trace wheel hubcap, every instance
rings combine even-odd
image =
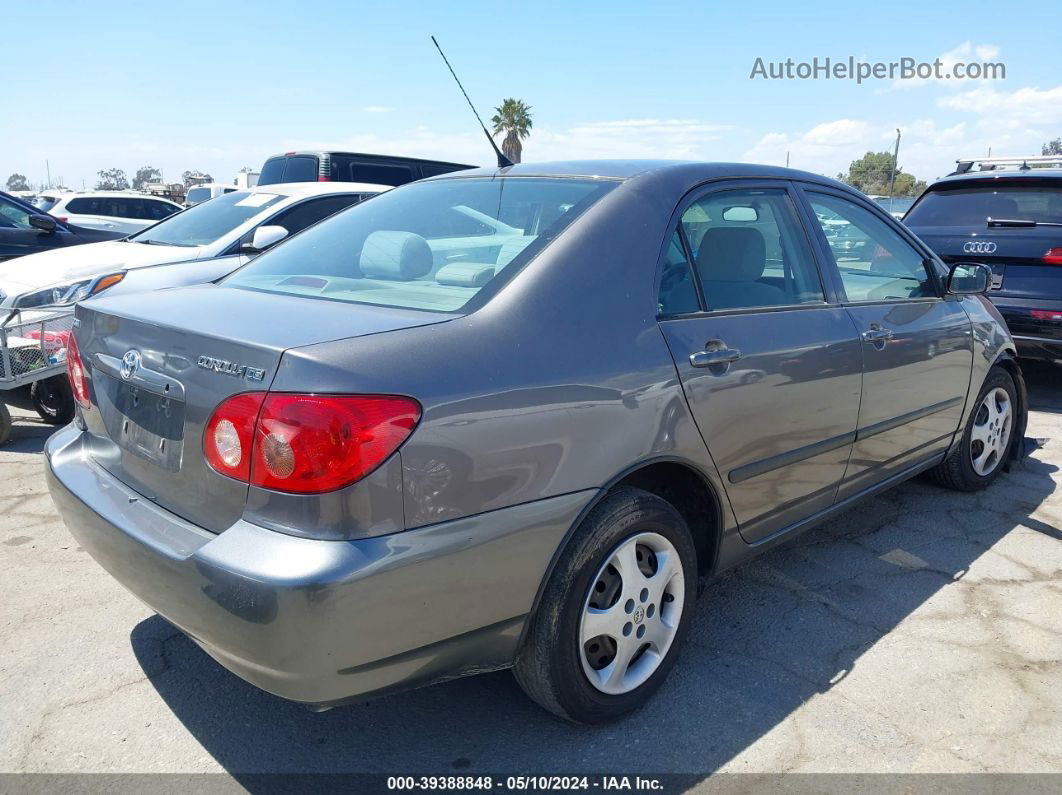
[[[986,394],[976,412],[970,439],[970,457],[974,471],[982,477],[990,474],[998,467],[1004,456],[1009,443],[1012,427],[1012,407],[1010,398],[1006,390],[998,387]]]
[[[580,657],[585,675],[596,689],[609,694],[622,694],[637,688],[653,674],[665,657],[675,637],[684,607],[684,576],[679,556],[672,543],[659,534],[647,532],[629,537],[615,549],[595,576],[584,604],[580,630]]]

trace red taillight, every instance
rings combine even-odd
[[[70,333],[66,360],[68,376],[75,401],[84,408],[90,407],[91,403],[89,398],[84,366],[74,335]]]
[[[412,399],[398,396],[342,396],[276,393],[247,393],[227,400],[217,408],[204,433],[204,449],[208,462],[216,471],[267,489],[295,493],[322,493],[342,488],[370,474],[406,440],[420,419],[420,405]]]
[[[323,175],[319,175],[318,181],[321,182],[331,182],[332,178],[329,176]]]
[[[64,223],[68,223],[68,217],[64,216],[56,216],[57,220]]]
[[[1052,247],[1043,256],[1042,261],[1047,264],[1062,265],[1062,247]]]
[[[251,465],[255,426],[261,406],[266,397],[266,392],[239,394],[227,400],[219,406],[211,417],[204,432],[203,447],[206,458],[211,467],[222,474],[244,481],[249,479]]]
[[[1028,310],[1032,318],[1040,320],[1055,321],[1062,321],[1062,310],[1035,310]]]

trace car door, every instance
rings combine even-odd
[[[664,254],[660,280],[660,328],[672,353],[691,412],[721,475],[745,541],[757,542],[831,505],[847,464],[854,439],[860,398],[862,360],[859,340],[848,314],[824,289],[806,229],[799,218],[791,188],[784,182],[749,181],[711,189],[691,196],[681,205]]]
[[[64,228],[61,223],[56,222],[56,228],[52,233],[33,227],[29,221],[31,213],[26,207],[0,196],[0,261],[20,256],[63,247],[71,237],[71,233]]]
[[[900,224],[870,203],[835,190],[809,186],[802,191],[818,227],[816,236],[824,258],[832,264],[827,276],[836,280],[836,289],[844,295],[846,310],[860,336],[864,374],[856,443],[838,498],[852,495],[931,459],[948,447],[959,424],[970,384],[973,350],[972,325],[959,301],[944,297],[940,274],[931,255]],[[824,236],[827,223],[847,225],[845,235]]]

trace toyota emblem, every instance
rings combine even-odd
[[[140,368],[141,362],[141,354],[136,350],[130,350],[123,355],[120,373],[123,379],[128,380],[132,378]]]

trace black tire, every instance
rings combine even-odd
[[[985,488],[995,480],[1003,469],[1013,445],[1022,443],[1016,436],[1018,427],[1016,391],[1013,379],[1003,367],[994,367],[989,372],[977,396],[975,405],[968,420],[960,443],[946,459],[927,473],[934,482],[949,489],[966,492],[974,492]],[[1010,436],[1006,449],[995,461],[990,471],[983,475],[975,471],[971,458],[972,436],[985,395],[1000,387],[1008,394],[1011,407]]]
[[[12,426],[12,418],[6,403],[0,402],[0,444],[6,443],[10,437]]]
[[[71,387],[65,375],[60,375],[39,380],[31,385],[30,394],[33,407],[41,418],[47,423],[55,425],[66,425],[73,420],[75,412],[75,405]]]
[[[645,704],[660,686],[674,664],[687,633],[697,591],[697,557],[694,543],[684,519],[670,503],[646,491],[624,486],[611,492],[585,517],[570,540],[548,582],[514,666],[515,678],[530,698],[559,717],[580,724],[598,724],[615,720]],[[643,531],[655,533],[672,543],[682,567],[682,607],[674,637],[654,672],[634,689],[622,694],[604,693],[589,682],[581,656],[585,653],[579,636],[583,610],[596,576],[618,547]]]

